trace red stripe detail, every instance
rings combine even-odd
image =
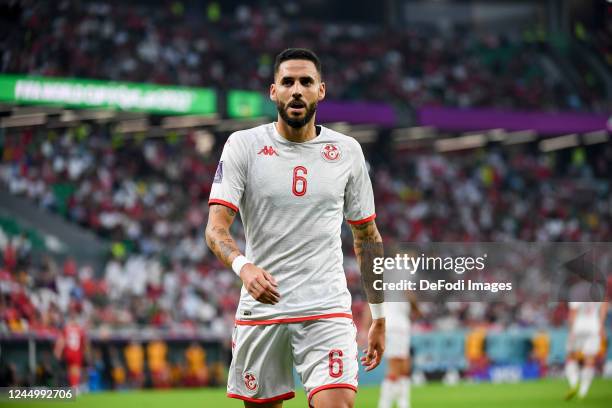
[[[227,207],[237,212],[239,211],[238,207],[231,203],[223,200],[217,199],[210,199],[208,203],[210,207],[211,204],[219,204]]]
[[[322,391],[328,389],[343,388],[347,388],[357,392],[357,387],[351,384],[345,383],[339,383],[335,384],[330,384],[321,386],[314,389],[309,393],[308,397],[309,405],[311,400],[314,395],[320,391]]]
[[[293,391],[275,397],[258,399],[259,398],[252,398],[236,394],[227,393],[227,397],[232,398],[238,399],[249,402],[258,403],[266,403],[271,402],[291,399],[295,397],[295,393]]]
[[[366,218],[359,220],[354,220],[356,221],[351,220],[347,220],[348,223],[352,225],[358,225],[366,223],[375,219],[376,218],[376,214],[374,212],[374,214]]]
[[[326,314],[310,316],[290,318],[275,319],[267,320],[235,320],[235,325],[244,325],[251,326],[258,325],[279,324],[294,323],[313,320],[333,318],[340,317],[352,319],[353,318],[352,314],[348,313],[333,313],[329,314]]]

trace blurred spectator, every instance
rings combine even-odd
[[[184,378],[184,384],[187,386],[194,387],[207,385],[209,380],[209,370],[206,361],[206,351],[196,342],[192,342],[189,347],[185,351],[185,358],[187,363],[186,372]]]
[[[162,340],[154,340],[147,344],[147,360],[152,379],[153,387],[158,388],[166,388],[170,386],[170,375],[168,363],[166,358],[167,352],[167,344]]]
[[[127,369],[127,374],[128,384],[133,388],[140,388],[143,386],[145,378],[144,365],[144,351],[140,342],[134,340],[126,345],[124,352]]]

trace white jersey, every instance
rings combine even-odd
[[[304,318],[350,314],[351,298],[344,273],[340,234],[343,216],[351,223],[358,224],[374,219],[375,213],[372,188],[362,150],[358,142],[352,138],[324,127],[314,139],[300,144],[288,141],[278,133],[274,124],[270,123],[254,128],[233,133],[226,142],[212,187],[209,203],[222,204],[240,212],[246,239],[246,257],[256,265],[266,270],[276,278],[281,299],[277,305],[258,303],[243,287],[236,317],[238,321],[247,320],[272,320],[276,322],[298,321]]]
[[[580,333],[589,332],[598,333],[601,326],[600,316],[602,303],[598,302],[570,302],[570,308],[576,311],[576,316],[571,330],[575,333]]]

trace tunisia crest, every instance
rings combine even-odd
[[[248,390],[253,393],[256,393],[258,389],[258,383],[257,379],[255,375],[252,371],[246,371],[243,376],[245,385]]]
[[[325,161],[330,162],[335,162],[339,161],[341,154],[339,147],[335,144],[329,143],[324,145],[321,149],[321,155]]]

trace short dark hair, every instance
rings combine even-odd
[[[313,62],[320,77],[322,76],[321,63],[317,55],[312,51],[308,49],[304,48],[288,48],[283,51],[276,56],[274,68],[274,74],[277,75],[280,65],[284,62],[290,60],[307,60]]]

